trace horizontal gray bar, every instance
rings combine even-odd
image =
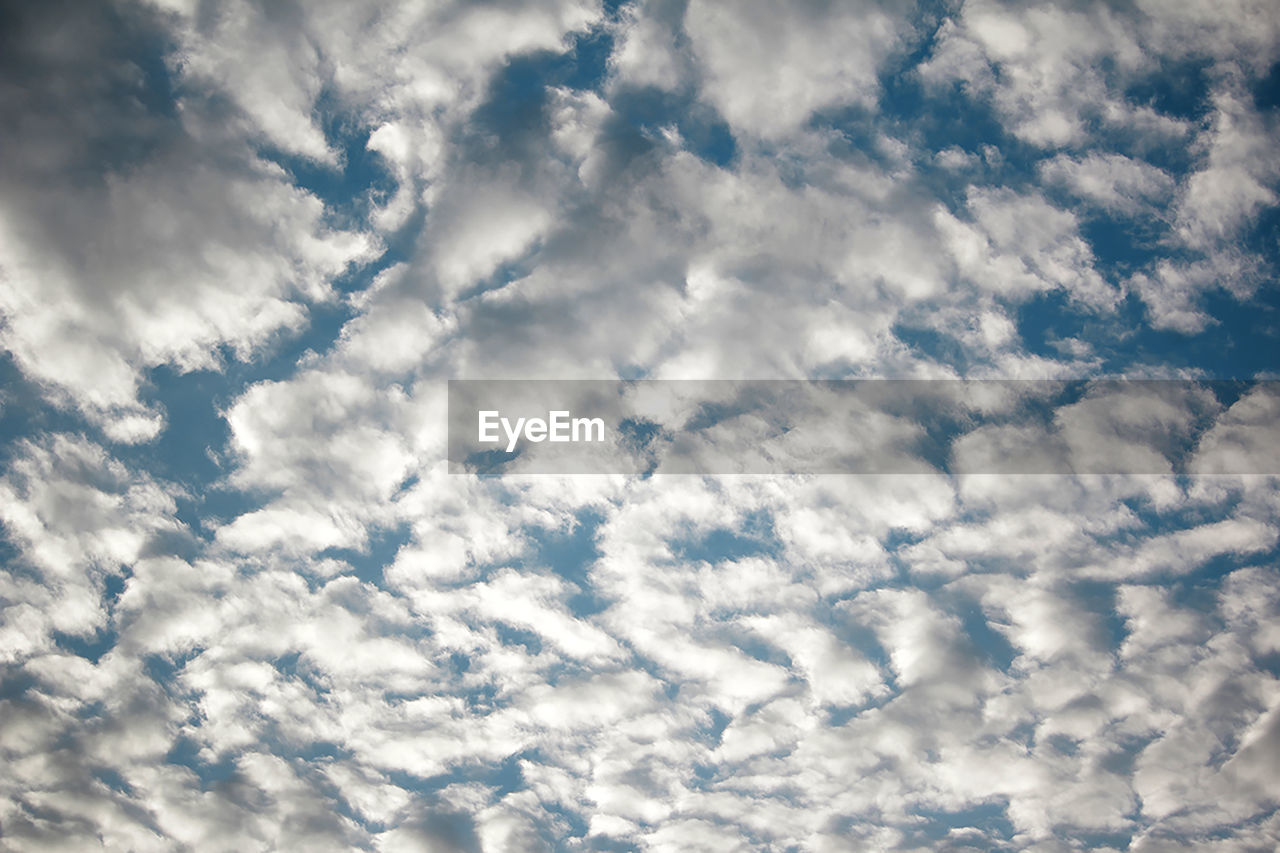
[[[1156,474],[1280,474],[1280,381],[1106,380],[450,380],[448,390],[448,455],[451,472],[483,474]]]

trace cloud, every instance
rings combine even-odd
[[[696,0],[688,6],[684,21],[691,49],[704,73],[703,92],[735,130],[771,141],[799,128],[815,110],[851,106],[874,108],[879,97],[878,67],[910,30],[901,10],[874,3],[840,4],[811,3],[791,4],[757,3],[731,8]]]
[[[1177,124],[1132,106],[1113,93],[1100,69],[1103,57],[1121,74],[1138,74],[1148,61],[1140,42],[1142,30],[1123,20],[1122,14],[1105,7],[1011,6],[998,2],[967,3],[958,15],[941,24],[933,54],[919,67],[923,79],[932,86],[961,81],[969,94],[989,100],[1009,132],[1032,145],[1048,148],[1077,144],[1086,140],[1089,115],[1100,108],[1105,121],[1122,125],[1149,125],[1158,133],[1176,132]]]
[[[1177,232],[1190,247],[1201,248],[1232,237],[1263,208],[1275,205],[1277,198],[1273,188],[1280,177],[1274,162],[1274,133],[1267,130],[1267,122],[1238,94],[1223,90],[1215,96],[1212,129],[1206,134],[1207,162],[1188,179],[1178,214]]]
[[[1062,154],[1040,163],[1039,170],[1046,183],[1063,185],[1076,195],[1113,214],[1130,215],[1153,211],[1159,203],[1168,199],[1174,187],[1173,179],[1164,171],[1149,164],[1116,154],[1106,155],[1091,154],[1078,160]]]
[[[680,4],[660,1],[629,4],[621,8],[616,45],[609,58],[610,70],[617,82],[624,85],[674,90],[684,87],[689,77],[690,58],[681,52],[680,45],[684,15]]]
[[[936,220],[962,275],[979,287],[1016,299],[1041,291],[1060,287],[1082,302],[1106,308],[1116,300],[1114,291],[1093,268],[1092,250],[1079,235],[1076,219],[1071,213],[1054,208],[1043,199],[1034,196],[1019,197],[1007,190],[973,190],[966,203],[977,228],[960,221],[944,210],[936,212]]]
[[[140,399],[147,369],[166,364],[181,372],[218,367],[226,353],[247,361],[281,332],[298,331],[306,322],[305,302],[328,299],[331,278],[371,256],[377,242],[357,231],[332,227],[317,197],[296,186],[282,168],[257,156],[235,132],[235,119],[194,95],[173,101],[161,82],[147,78],[138,54],[153,23],[130,11],[123,23],[105,9],[56,23],[41,18],[54,12],[29,10],[22,15],[23,48],[7,60],[38,83],[32,89],[6,89],[9,108],[34,117],[21,131],[11,126],[3,173],[5,203],[0,210],[0,307],[4,345],[26,375],[47,386],[55,401],[78,408],[119,442],[153,439],[163,425],[164,412]]]
[[[1276,478],[1211,475],[1264,448],[1275,405],[1264,391],[1183,405],[1142,393],[1037,403],[1067,462],[1135,465],[1145,445],[1175,448],[1208,475],[609,476],[484,478],[446,473],[446,378],[1040,377],[1137,371],[1215,373],[1217,350],[1264,345],[1231,312],[1264,316],[1274,248],[1261,239],[1275,202],[1273,111],[1260,87],[1276,58],[1276,17],[1264,2],[1105,5],[968,3],[943,7],[674,3],[294,4],[172,1],[10,9],[2,34],[5,162],[0,167],[0,337],[14,381],[1,402],[0,824],[14,849],[679,849],[1262,849],[1276,846]],[[869,449],[950,427],[901,419],[856,436]],[[1026,429],[984,446],[997,455],[1046,434]],[[674,400],[663,417],[688,418],[688,401]]]
[[[132,471],[95,444],[79,436],[58,436],[20,444],[0,487],[0,516],[9,539],[20,549],[21,559],[6,576],[5,656],[10,663],[51,648],[54,632],[88,639],[110,628],[109,616],[101,604],[107,582],[118,579],[128,566],[153,550],[179,547],[190,534],[175,517],[178,489]]]
[[[1202,331],[1211,320],[1197,305],[1204,293],[1221,285],[1243,299],[1259,284],[1258,258],[1240,250],[1238,241],[1261,209],[1275,205],[1274,149],[1264,129],[1271,120],[1244,92],[1243,80],[1261,78],[1274,60],[1275,26],[1254,3],[1238,3],[1227,15],[1204,3],[1184,3],[1175,8],[1049,5],[1017,7],[998,2],[970,3],[940,26],[932,53],[917,69],[926,87],[942,96],[947,86],[958,83],[972,100],[988,105],[1005,130],[1024,143],[1058,154],[1037,164],[1043,182],[1062,187],[1112,216],[1135,218],[1148,233],[1154,223],[1166,239],[1204,257],[1158,256],[1149,267],[1134,274],[1129,283],[1150,310],[1152,325],[1189,334]],[[1173,175],[1159,165],[1164,150],[1185,144],[1195,166],[1189,174]],[[1134,99],[1132,91],[1159,91],[1169,71],[1184,75],[1175,97]],[[1104,150],[1084,153],[1090,145]]]

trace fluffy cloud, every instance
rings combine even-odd
[[[0,308],[5,348],[28,376],[48,386],[55,400],[77,407],[119,441],[150,440],[163,427],[163,412],[139,399],[146,369],[166,364],[181,372],[217,367],[226,353],[247,361],[279,332],[300,329],[306,322],[305,302],[329,298],[332,278],[373,253],[376,243],[357,231],[334,228],[318,198],[295,185],[284,169],[257,156],[237,131],[237,119],[195,95],[171,101],[160,72],[144,67],[149,32],[132,9],[121,16],[104,9],[59,19],[53,9],[25,9],[12,39],[22,47],[6,54],[36,86],[6,88],[7,109],[32,117],[23,127],[8,126],[3,182],[5,203],[0,211]]]
[[[1113,149],[1107,153],[1061,153],[1038,164],[1044,182],[1062,187],[1114,217],[1134,220],[1149,232],[1152,219],[1162,220],[1168,241],[1192,249],[1191,257],[1162,257],[1130,278],[1130,285],[1149,307],[1152,325],[1194,334],[1212,320],[1197,305],[1203,293],[1221,286],[1246,299],[1260,282],[1259,259],[1235,246],[1261,208],[1275,204],[1274,147],[1265,129],[1273,117],[1258,111],[1244,80],[1257,80],[1275,60],[1275,25],[1256,4],[1242,3],[1224,15],[1214,6],[1198,3],[1121,10],[1101,4],[1019,7],[997,2],[971,2],[941,26],[933,53],[918,69],[923,81],[938,92],[957,82],[970,97],[988,103],[1006,131],[1026,143],[1049,151],[1065,148],[1081,152],[1091,145]],[[1185,141],[1196,165],[1190,173],[1176,178],[1148,159]],[[1184,78],[1167,99],[1134,100],[1127,92],[1147,90],[1170,68],[1183,69]],[[1194,121],[1207,110],[1208,121]]]
[[[0,340],[12,361],[0,506],[6,545],[0,581],[0,827],[13,849],[726,849],[1259,849],[1276,845],[1276,479],[1219,475],[1264,450],[1275,403],[1264,387],[1231,401],[1100,394],[1045,407],[1044,422],[1080,469],[1135,466],[1143,441],[1187,453],[1195,475],[756,477],[472,477],[445,472],[445,379],[458,376],[720,378],[985,375],[1022,378],[1153,369],[1152,329],[1218,345],[1208,290],[1247,300],[1275,258],[1253,235],[1275,204],[1273,112],[1255,92],[1277,56],[1274,17],[1264,3],[901,7],[872,4],[553,3],[155,3],[16,12],[3,37],[6,160],[0,167]],[[1205,70],[1186,104],[1160,93],[1186,66]],[[861,436],[866,447],[894,446],[890,432]]]
[[[898,9],[872,2],[847,4],[805,3],[782,5],[768,1],[732,7],[694,0],[686,11],[685,25],[692,51],[706,77],[702,90],[735,130],[768,140],[793,131],[817,109],[853,106],[874,107],[879,95],[878,71],[881,64],[909,28]]]
[[[1097,205],[1108,212],[1131,215],[1143,212],[1151,212],[1157,204],[1168,199],[1174,186],[1172,178],[1164,171],[1147,163],[1116,154],[1102,155],[1092,154],[1083,158],[1072,158],[1064,154],[1040,163],[1040,172],[1046,182],[1063,185],[1076,195]]]

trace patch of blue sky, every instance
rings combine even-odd
[[[1268,281],[1250,300],[1241,301],[1223,289],[1210,289],[1203,294],[1198,307],[1213,320],[1203,330],[1193,333],[1150,326],[1147,308],[1135,294],[1127,293],[1111,314],[1102,315],[1074,310],[1065,291],[1057,290],[1037,295],[1013,308],[1013,319],[1023,347],[1031,354],[1057,358],[1063,355],[1060,343],[1074,338],[1090,343],[1100,360],[1094,375],[1124,375],[1134,369],[1156,364],[1171,375],[1188,370],[1212,379],[1250,379],[1276,374],[1280,366],[1280,289]],[[944,357],[955,350],[944,346],[923,350]]]
[[[579,90],[600,90],[607,76],[607,59],[613,47],[613,37],[605,27],[578,36],[568,52],[547,51],[512,58],[494,77],[485,103],[477,109],[457,140],[468,156],[527,164],[537,162],[539,153],[528,148],[543,145],[548,118],[546,112],[551,90],[559,86]],[[653,149],[663,128],[675,127],[688,150],[710,163],[723,167],[730,166],[738,150],[730,128],[714,110],[698,102],[692,92],[668,92],[648,87],[639,88],[622,86],[610,97],[611,118],[603,133],[603,146],[620,166]]]
[[[320,740],[311,740],[292,742],[287,732],[282,732],[275,723],[266,723],[261,741],[272,746],[272,753],[305,770],[318,765],[323,765],[332,761],[348,761],[354,758],[355,752],[336,743]]]
[[[1212,61],[1204,57],[1194,56],[1174,58],[1160,56],[1148,57],[1148,62],[1157,66],[1152,73],[1128,83],[1123,92],[1125,99],[1131,102],[1149,107],[1166,116],[1196,121],[1205,120],[1212,108],[1210,96]]]
[[[577,591],[568,597],[567,604],[571,613],[577,618],[587,618],[606,609],[609,602],[598,594],[591,578],[592,565],[602,556],[597,545],[597,537],[605,516],[595,509],[587,508],[576,512],[568,529],[550,529],[532,526],[523,529],[522,535],[531,547],[522,560],[523,567],[532,568],[546,567],[576,587]]]
[[[1196,564],[1190,570],[1157,572],[1143,580],[1161,588],[1168,593],[1170,603],[1206,615],[1213,614],[1216,609],[1222,581],[1234,571],[1251,566],[1272,567],[1280,560],[1280,549],[1271,548],[1247,553],[1226,552],[1212,556]]]
[[[1121,316],[1117,318],[1106,317],[1069,310],[1069,295],[1061,288],[1035,295],[1012,308],[1012,316],[1020,343],[1029,353],[1055,359],[1063,355],[1060,345],[1065,341],[1076,339],[1098,342],[1115,341],[1111,336],[1116,325],[1125,326],[1124,317],[1131,315],[1140,319],[1145,309],[1133,295],[1121,302],[1118,311]],[[1132,358],[1132,354],[1126,350],[1126,357]]]
[[[179,88],[173,74],[168,58],[174,55],[175,44],[169,34],[156,25],[155,19],[134,7],[103,4],[98,10],[123,45],[127,43],[129,60],[140,73],[133,83],[131,94],[149,113],[178,119],[177,99]]]
[[[513,282],[524,278],[536,269],[544,244],[539,240],[535,240],[532,245],[523,251],[519,256],[498,265],[494,272],[464,289],[457,295],[456,300],[460,303],[500,289]]]
[[[221,460],[229,448],[230,430],[221,413],[245,386],[236,376],[242,363],[233,363],[229,367],[231,373],[205,370],[182,374],[165,365],[151,369],[141,397],[148,404],[160,406],[165,411],[166,427],[153,442],[144,445],[113,447],[113,454],[135,469],[147,470],[161,480],[177,485],[183,492],[176,497],[177,516],[195,535],[207,538],[219,520],[229,521],[252,506],[246,496],[218,483],[225,472]]]
[[[490,762],[473,762],[459,766],[446,773],[423,777],[395,771],[388,774],[392,783],[406,790],[429,795],[455,784],[480,784],[504,793],[521,789],[525,784],[520,764],[522,760],[538,760],[539,756],[536,747],[512,753],[499,760]]]
[[[651,445],[663,435],[663,430],[660,424],[643,418],[624,418],[618,423],[619,442],[625,448],[631,451],[639,453],[648,450]],[[643,378],[642,376],[625,376],[620,371],[619,376],[624,380]]]
[[[1243,830],[1254,828],[1265,825],[1270,817],[1275,814],[1276,809],[1271,809],[1260,813],[1249,819],[1241,820],[1234,828],[1220,828],[1210,829],[1196,834],[1194,841],[1201,844],[1208,844],[1216,842],[1225,842],[1229,843]],[[1182,840],[1178,833],[1165,831],[1151,834],[1153,838],[1162,841],[1168,840],[1175,843]],[[1259,846],[1253,849],[1262,850],[1266,848]]]
[[[380,588],[385,588],[385,569],[391,565],[400,549],[412,539],[412,534],[407,524],[398,524],[389,528],[373,526],[366,528],[367,537],[363,548],[328,548],[316,555],[318,560],[335,559],[349,565],[352,571],[343,573]],[[319,579],[308,579],[315,588],[326,581]]]
[[[475,714],[486,714],[510,706],[510,700],[502,695],[502,690],[498,682],[494,680],[489,680],[480,683],[454,686],[450,692],[457,696],[461,700],[468,712]]]
[[[388,198],[396,189],[396,180],[387,167],[381,155],[367,148],[373,129],[361,117],[344,108],[333,93],[323,93],[317,102],[315,115],[320,121],[321,129],[329,146],[338,151],[338,163],[334,165],[318,162],[264,145],[258,147],[259,155],[276,163],[288,171],[295,184],[320,199],[325,205],[325,217],[331,225],[348,228],[359,227],[366,221],[371,206]]]
[[[609,100],[614,112],[613,122],[608,131],[616,146],[622,150],[641,154],[654,146],[662,128],[675,127],[685,148],[707,162],[722,168],[730,168],[738,154],[738,146],[729,126],[714,109],[696,100],[692,93],[666,91],[651,87],[622,88]]]
[[[90,634],[79,635],[55,630],[50,635],[56,646],[61,650],[85,659],[96,665],[104,655],[114,648],[119,638],[119,633],[114,623],[114,608],[131,574],[130,568],[125,566],[119,574],[104,574],[101,579],[101,590],[100,599],[102,608],[109,614],[108,624],[95,630]]]
[[[1077,739],[1064,734],[1053,734],[1045,738],[1043,742],[1059,753],[1064,755],[1073,756],[1079,754],[1080,741]]]
[[[1135,363],[1158,363],[1170,368],[1191,368],[1213,378],[1248,378],[1280,368],[1280,292],[1274,277],[1280,258],[1280,210],[1264,210],[1235,243],[1237,250],[1258,255],[1264,264],[1254,296],[1242,300],[1222,286],[1207,288],[1198,298],[1195,306],[1211,319],[1202,330],[1193,333],[1152,327],[1149,309],[1132,293],[1127,293],[1114,312],[1100,316],[1075,309],[1060,289],[1039,295],[1012,307],[1016,312],[1019,331],[1029,350],[1045,355],[1054,354],[1053,342],[1073,336],[1087,341],[1099,349],[1106,362],[1102,372],[1116,373]],[[1096,268],[1116,284],[1160,261],[1193,262],[1199,255],[1175,249],[1164,243],[1168,229],[1149,220],[1120,218],[1099,214],[1082,218],[1081,232],[1093,250]]]
[[[1119,502],[1131,512],[1137,521],[1136,530],[1157,529],[1188,529],[1195,526],[1215,523],[1232,517],[1241,504],[1242,492],[1231,491],[1212,503],[1197,503],[1169,508],[1155,506],[1149,496],[1133,496],[1124,498]],[[1176,482],[1181,489],[1189,489],[1194,485],[1196,478],[1192,476],[1181,476]],[[1098,535],[1098,541],[1106,543],[1114,540],[1105,535]],[[1124,531],[1113,535],[1124,536]]]
[[[1139,79],[1129,81],[1122,93],[1131,105],[1148,107],[1166,117],[1189,122],[1194,126],[1201,126],[1208,122],[1212,108],[1210,71],[1211,63],[1203,58],[1194,57],[1177,60],[1158,58],[1153,72]],[[1119,138],[1114,145],[1123,152],[1123,143],[1127,142],[1140,153],[1142,159],[1175,175],[1186,173],[1194,167],[1201,153],[1181,139],[1174,137],[1162,142],[1157,139],[1145,138],[1135,141]]]
[[[47,433],[71,433],[83,431],[87,428],[85,422],[69,409],[51,403],[46,392],[39,384],[26,378],[14,363],[12,356],[6,352],[0,354],[0,464],[8,465],[21,450],[21,441]],[[0,536],[0,544],[5,540]]]
[[[458,157],[481,163],[514,163],[530,169],[539,161],[546,134],[550,129],[548,112],[552,71],[563,61],[560,54],[538,54],[514,57],[494,75],[483,102],[476,109],[465,124],[459,126],[454,141]]]
[[[218,522],[230,520],[258,506],[262,499],[230,488],[220,481],[226,470],[223,464],[230,450],[230,429],[221,413],[248,386],[256,382],[283,379],[290,375],[302,353],[310,349],[306,336],[297,336],[290,342],[281,341],[274,353],[246,361],[227,360],[221,370],[204,370],[182,373],[164,365],[149,370],[139,399],[164,411],[167,426],[154,441],[139,445],[115,445],[110,452],[134,470],[146,470],[159,479],[178,486],[183,492],[177,495],[178,516],[194,534],[207,538]]]
[[[82,658],[96,665],[102,657],[114,648],[119,638],[119,633],[113,628],[98,629],[93,635],[75,635],[53,630],[50,635],[58,649]]]
[[[303,685],[317,697],[323,697],[331,692],[330,687],[322,672],[317,670],[313,662],[298,651],[293,651],[280,656],[270,661],[273,668],[285,678],[295,680]]]
[[[1009,133],[988,99],[972,92],[968,84],[958,81],[943,85],[926,85],[919,75],[918,64],[929,57],[935,46],[936,30],[909,52],[885,63],[878,76],[880,94],[874,111],[858,109],[816,113],[811,122],[839,129],[857,151],[873,152],[880,134],[896,135],[911,143],[921,154],[928,156],[953,147],[981,159],[988,150],[998,155],[998,159],[983,166],[989,175],[998,170],[1000,185],[1017,187],[1035,184],[1035,164],[1043,152]],[[962,208],[963,190],[974,175],[954,175],[925,163],[919,179],[932,189],[939,190],[939,198],[955,212]]]
[[[1134,323],[1128,343],[1132,361],[1163,365],[1169,369],[1185,368],[1199,371],[1211,378],[1251,378],[1277,374],[1280,370],[1280,289],[1272,283],[1263,287],[1249,300],[1243,302],[1221,288],[1206,291],[1199,306],[1212,320],[1203,331],[1189,335],[1173,331],[1153,328],[1147,323]],[[1122,351],[1111,355],[1110,361],[1118,365],[1124,356]]]
[[[93,778],[104,785],[109,789],[129,797],[135,796],[133,789],[120,773],[110,768],[100,767],[91,772]]]
[[[223,787],[234,783],[239,773],[236,763],[237,755],[229,753],[212,760],[206,759],[202,754],[202,745],[188,737],[179,735],[165,757],[165,763],[185,768],[193,774],[199,782],[200,790],[207,792],[213,789]]]
[[[523,448],[519,446],[509,452],[501,448],[484,451],[477,451],[467,455],[463,461],[464,466],[468,473],[473,474],[483,479],[491,478],[496,479],[502,477],[507,466],[517,460],[522,454]]]
[[[873,629],[843,612],[836,610],[835,605],[839,602],[823,602],[815,609],[814,616],[817,622],[829,630],[841,643],[855,651],[878,668],[882,677],[890,688],[896,692],[896,685],[893,675],[890,656]]]
[[[1162,259],[1172,259],[1180,255],[1190,258],[1190,253],[1179,253],[1164,242],[1169,238],[1170,222],[1144,212],[1135,216],[1114,215],[1102,210],[1094,210],[1084,207],[1072,210],[1077,216],[1081,235],[1089,244],[1095,268],[1113,282],[1118,282]],[[1065,209],[1073,209],[1069,193],[1051,186],[1044,189],[1046,197],[1052,202]]]
[[[740,651],[750,659],[775,666],[788,671],[793,670],[793,660],[785,651],[750,629],[731,620],[720,618],[715,621],[714,626],[708,626],[707,635]]]
[[[892,527],[881,542],[882,546],[887,552],[891,553],[918,543],[924,539],[926,534],[922,532],[903,527]]]
[[[962,377],[969,374],[977,367],[989,361],[978,357],[971,357],[970,349],[957,337],[928,324],[923,318],[929,316],[927,312],[921,315],[922,322],[912,322],[911,318],[894,322],[891,328],[894,337],[909,347],[915,352],[939,364],[947,365]]]
[[[1002,672],[1007,672],[1018,654],[1015,648],[1002,633],[993,627],[979,601],[975,598],[957,590],[947,589],[940,598],[948,605],[948,611],[960,619],[964,631],[978,660],[989,666]]]
[[[751,557],[764,557],[775,558],[781,555],[782,547],[776,536],[771,514],[761,511],[752,511],[734,520],[732,525],[720,526],[690,537],[672,540],[669,545],[673,560],[679,563],[695,563],[704,562],[713,564],[738,561]]]
[[[166,764],[183,768],[193,774],[202,792],[219,791],[233,795],[238,790],[249,796],[256,789],[244,776],[238,764],[241,754],[233,751],[209,759],[201,743],[184,735],[178,735],[164,759]],[[266,731],[260,737],[260,744],[268,748],[271,754],[288,761],[301,776],[322,787],[333,788],[316,768],[330,761],[349,759],[350,753],[332,744],[313,742],[290,747],[276,732]],[[331,790],[330,807],[339,814],[359,823],[364,823],[343,799]]]
[[[531,657],[538,657],[543,651],[542,636],[533,630],[498,620],[493,623],[494,630],[497,638],[503,646],[514,649],[523,649],[526,654]]]
[[[1267,74],[1254,82],[1252,86],[1252,92],[1256,108],[1261,111],[1273,111],[1280,110],[1280,60],[1271,66]]]
[[[703,732],[706,743],[711,746],[718,746],[722,743],[723,735],[732,720],[731,716],[718,708],[712,707],[707,710],[707,723]]]
[[[1095,638],[1100,646],[1111,649],[1118,649],[1129,633],[1128,624],[1117,608],[1117,586],[1111,582],[1078,578],[1069,578],[1063,582],[1060,593],[1070,602],[1081,608],[1094,619]]]
[[[608,57],[613,47],[613,37],[606,28],[597,28],[576,36],[568,51],[541,51],[511,57],[493,76],[484,101],[458,131],[461,150],[470,157],[494,157],[530,164],[538,161],[540,152],[529,152],[526,147],[541,143],[549,126],[546,111],[552,89],[562,87],[579,90],[596,90],[606,79]]]
[[[923,819],[921,824],[902,828],[908,839],[917,843],[934,844],[948,840],[960,845],[967,841],[990,847],[992,838],[1009,843],[1017,832],[1006,815],[1007,802],[998,800],[957,810],[932,809],[925,807],[915,807],[910,814]],[[962,830],[970,828],[980,831],[974,838],[967,838]]]

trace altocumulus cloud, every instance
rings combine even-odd
[[[0,522],[0,846],[14,850],[1269,850],[1280,846],[1280,492],[1273,476],[1070,476],[479,477],[446,473],[447,378],[1257,378],[1277,370],[1280,20],[1270,2],[877,3],[533,0],[477,3],[68,0],[5,5],[0,30],[0,373]],[[1210,470],[1229,470],[1232,436],[1274,422],[1275,399],[1259,391],[1180,415],[1140,399],[1068,401],[1048,422],[1073,453],[1087,454],[1097,430],[1165,430]]]

